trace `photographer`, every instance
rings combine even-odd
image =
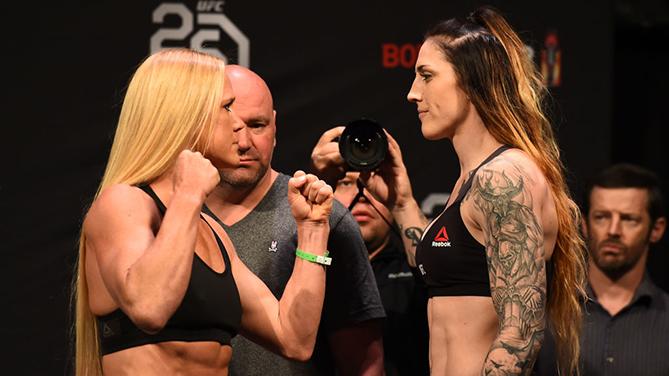
[[[400,238],[394,225],[392,216],[388,208],[372,197],[358,181],[359,171],[376,167],[384,158],[387,151],[387,139],[383,130],[379,125],[371,121],[362,119],[352,122],[346,127],[337,127],[324,132],[312,153],[312,163],[316,174],[329,181],[335,189],[335,198],[347,206],[358,223],[369,254],[369,258],[387,317],[385,321],[383,334],[384,360],[386,375],[429,375],[427,311],[427,297],[425,289],[414,267],[410,267]]]

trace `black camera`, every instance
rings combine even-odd
[[[375,121],[364,118],[352,121],[347,124],[338,142],[340,154],[352,170],[357,171],[365,171],[375,169],[385,158],[388,151],[388,142],[387,137],[382,127]]]

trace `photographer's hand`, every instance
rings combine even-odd
[[[400,230],[409,265],[415,268],[415,248],[428,222],[413,196],[411,185],[407,170],[403,162],[400,148],[397,142],[387,131],[386,134],[388,141],[388,154],[380,166],[373,172],[362,172],[359,178],[363,183],[367,191],[371,193],[375,198],[391,210],[392,215]]]
[[[338,139],[344,130],[345,126],[339,126],[334,128],[330,129],[323,133],[313,150],[311,156],[311,164],[313,172],[332,187],[336,187],[337,181],[345,176],[347,168],[347,164],[339,153]]]
[[[388,139],[388,153],[385,159],[377,169],[372,172],[362,172],[360,178],[369,192],[373,194],[377,200],[381,202],[390,209],[401,208],[405,206],[414,200],[410,181],[407,170],[404,164],[400,148],[396,140],[386,131],[386,135]]]

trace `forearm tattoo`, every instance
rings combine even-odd
[[[411,244],[414,246],[417,246],[421,239],[423,234],[423,229],[416,227],[410,227],[404,230],[404,236],[411,240]]]
[[[475,179],[466,200],[473,200],[474,207],[482,213],[485,220],[483,226],[492,298],[499,320],[499,329],[497,337],[487,355],[483,370],[483,375],[506,375],[529,374],[541,345],[545,323],[546,283],[543,241],[543,231],[533,210],[531,192],[527,188],[521,171],[517,167],[500,170],[481,169]]]

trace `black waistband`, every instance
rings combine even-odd
[[[117,310],[108,315],[98,318],[98,328],[100,335],[101,355],[105,355],[126,349],[144,345],[172,341],[183,341],[187,342],[206,341],[218,342],[222,345],[229,345],[233,335],[231,332],[216,328],[207,328],[197,329],[189,328],[167,327],[155,334],[148,334],[139,329],[122,311]]]

